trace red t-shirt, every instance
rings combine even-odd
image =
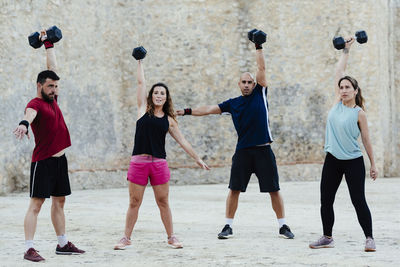
[[[51,103],[37,97],[33,99],[28,103],[26,108],[31,108],[37,111],[37,114],[31,125],[32,131],[35,138],[35,146],[32,157],[32,162],[43,160],[48,158],[71,145],[70,136],[61,111],[57,103],[57,96],[55,96],[54,101]]]

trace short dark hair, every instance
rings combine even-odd
[[[37,79],[37,83],[39,83],[43,85],[46,81],[47,77],[48,78],[52,80],[56,80],[54,81],[60,80],[59,76],[53,71],[49,70],[46,70],[39,73]]]

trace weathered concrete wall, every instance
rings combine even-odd
[[[332,47],[331,40],[334,34],[349,35],[360,29],[365,29],[370,37],[366,45],[353,45],[347,72],[358,79],[365,97],[371,137],[380,176],[399,176],[399,114],[397,89],[399,85],[399,30],[395,27],[399,22],[399,1],[353,1],[347,2],[335,0],[239,1],[162,1],[158,0],[138,1],[8,1],[2,0],[0,6],[0,29],[6,38],[0,38],[0,79],[2,87],[0,113],[0,193],[28,188],[30,159],[34,144],[33,140],[19,142],[13,139],[12,131],[22,117],[25,104],[35,96],[35,81],[37,73],[45,67],[44,49],[34,50],[27,43],[27,35],[38,28],[56,25],[62,29],[64,37],[56,46],[61,92],[59,102],[71,134],[72,144],[67,153],[73,188],[113,187],[125,184],[125,175],[133,145],[136,114],[135,85],[136,63],[131,56],[132,47],[144,45],[148,51],[144,64],[148,86],[161,80],[169,85],[176,108],[217,103],[240,94],[237,83],[240,72],[256,70],[254,47],[247,41],[247,31],[256,27],[268,33],[268,40],[264,50],[266,59],[272,132],[275,142],[273,146],[280,169],[280,178],[290,180],[318,179],[321,171],[326,116],[333,99],[333,71],[340,53]],[[209,172],[194,169],[195,165],[171,137],[167,138],[168,161],[172,169],[172,183],[211,183],[228,181],[231,159],[237,139],[230,117],[213,115],[206,117],[182,117],[178,119],[181,130],[197,151],[214,168]]]
[[[389,174],[396,175],[400,173],[400,108],[399,106],[400,94],[399,90],[400,86],[400,48],[399,44],[400,36],[400,28],[397,26],[400,25],[400,0],[391,0],[389,3],[389,10],[388,14],[389,21],[389,25],[388,29],[389,33],[388,37],[389,45],[388,49],[389,51],[388,59],[389,73],[389,82],[387,100],[387,104],[390,108],[390,113],[388,114],[387,125],[387,129],[384,133],[385,146],[384,149],[384,172]]]

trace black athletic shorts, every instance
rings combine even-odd
[[[229,188],[232,190],[237,190],[243,192],[245,192],[252,173],[255,173],[258,179],[259,183],[260,192],[275,192],[280,190],[279,185],[279,179],[275,157],[275,156],[269,144],[264,146],[259,146],[241,149],[236,151],[232,159],[231,175],[230,179]]]
[[[68,168],[67,159],[65,154],[60,157],[52,157],[39,161],[31,163],[30,188],[30,197],[43,198],[50,198],[50,196],[65,196],[71,194],[68,172]]]

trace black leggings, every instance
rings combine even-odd
[[[321,199],[321,215],[324,235],[328,236],[332,236],[332,230],[334,222],[334,215],[333,204],[335,199],[335,195],[341,182],[344,173],[352,203],[355,208],[359,222],[363,230],[366,237],[372,237],[372,223],[371,214],[365,199],[365,167],[362,155],[358,158],[350,160],[339,160],[329,153],[327,153],[323,167],[320,187]]]

